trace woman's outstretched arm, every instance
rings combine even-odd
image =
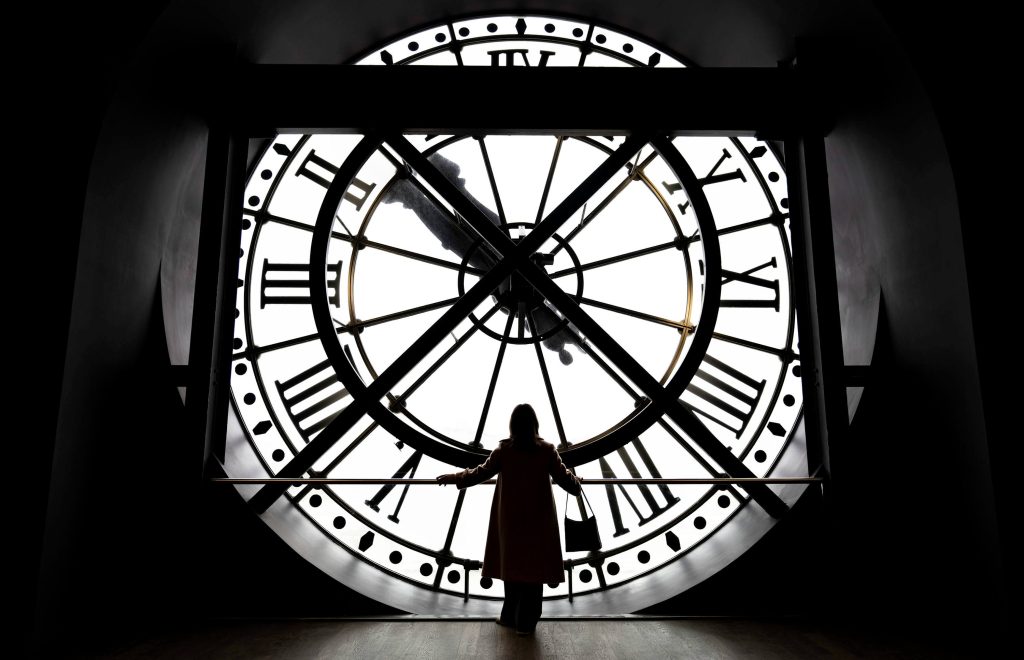
[[[552,445],[548,445],[551,447],[551,455],[548,469],[549,473],[557,484],[572,495],[579,495],[581,491],[580,478],[567,469],[561,459],[556,448]]]
[[[492,451],[484,463],[476,467],[460,471],[462,472],[439,475],[436,479],[439,485],[454,483],[460,489],[472,486],[484,481],[500,472],[500,447]]]

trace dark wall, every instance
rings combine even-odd
[[[113,2],[100,7],[66,6],[57,11],[27,2],[11,9],[5,43],[11,65],[5,76],[9,122],[4,144],[17,159],[8,188],[18,201],[10,206],[7,267],[11,276],[23,283],[11,289],[11,311],[7,328],[11,341],[8,356],[18,394],[9,408],[28,421],[11,427],[19,430],[10,444],[11,474],[18,504],[8,512],[13,554],[8,563],[9,598],[18,604],[12,625],[21,639],[26,638],[33,628],[38,570],[46,525],[58,414],[60,405],[84,203],[90,167],[102,121],[125,66],[163,7],[160,3]],[[143,304],[138,313],[147,320],[152,307]]]
[[[14,457],[25,504],[15,524],[24,529],[22,591],[31,611],[42,643],[80,645],[203,615],[328,615],[379,612],[383,609],[322,577],[247,513],[231,492],[204,487],[194,467],[200,451],[180,430],[181,403],[165,372],[168,361],[159,291],[160,267],[175,227],[198,222],[205,141],[204,105],[222,67],[234,57],[252,61],[338,62],[377,39],[450,11],[454,14],[490,4],[433,1],[357,16],[340,2],[251,3],[238,10],[228,3],[116,3],[56,19],[29,15],[21,23],[49,34],[48,47],[24,46],[37,66],[22,82],[27,109],[12,137],[27,160],[17,187],[37,204],[15,224],[15,267],[32,281],[15,298],[25,320],[12,347],[17,372],[31,395],[17,404],[35,421],[34,437],[18,443]],[[996,502],[1007,502],[1008,394],[996,384],[1009,371],[996,289],[1003,275],[1005,209],[989,191],[1008,180],[997,136],[978,129],[998,125],[1000,88],[1000,33],[989,16],[927,14],[919,2],[886,3],[879,8],[890,29],[866,3],[734,2],[712,9],[698,3],[644,10],[638,3],[530,3],[602,17],[652,36],[706,65],[767,65],[791,55],[795,35],[824,40],[840,113],[828,146],[841,288],[850,309],[877,284],[883,292],[884,338],[873,388],[868,391],[847,447],[838,448],[842,497],[825,518],[812,501],[738,563],[660,611],[729,613],[723,593],[739,596],[746,613],[770,613],[778,603],[769,595],[787,589],[788,612],[853,611],[870,602],[889,617],[946,615],[984,619],[1000,612],[1001,567]],[[691,20],[668,21],[659,12],[687,12]]]
[[[1010,101],[1013,75],[1009,70],[1020,60],[1008,28],[997,14],[982,9],[970,12],[936,12],[928,2],[913,0],[893,4],[880,2],[880,10],[898,37],[927,90],[943,134],[955,181],[970,295],[972,321],[988,441],[990,475],[995,498],[1003,572],[1002,612],[1005,627],[1019,607],[1011,599],[1021,584],[1019,563],[1011,558],[1020,556],[1019,515],[1010,508],[1020,498],[1011,496],[1012,471],[1019,465],[1020,453],[1013,429],[1014,394],[1019,360],[1013,355],[1016,338],[1015,326],[1007,316],[1007,306],[1015,304],[1013,265],[1017,258],[1015,249],[1019,232],[1012,221],[1015,166],[1011,152],[1005,148],[1005,131],[1012,131],[1018,118]],[[980,514],[967,511],[972,519]]]

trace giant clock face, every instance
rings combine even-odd
[[[363,135],[279,135],[255,162],[246,188],[231,388],[234,412],[225,467],[231,477],[272,476],[306,458],[309,476],[347,478],[429,477],[481,462],[506,434],[513,405],[530,401],[540,416],[541,430],[582,477],[715,477],[742,469],[755,476],[769,476],[793,459],[802,426],[785,171],[772,146],[748,137],[411,135],[372,139]],[[463,491],[423,486],[293,486],[266,515],[268,522],[301,553],[337,579],[404,610],[486,612],[502,595],[501,586],[479,575],[492,490],[486,485]],[[718,569],[767,529],[769,519],[744,490],[733,486],[620,485],[587,487],[606,544],[600,553],[567,555],[574,599],[570,606],[568,581],[545,591],[553,606],[588,611],[631,611],[678,592]],[[532,15],[461,20],[413,33],[365,56],[359,63],[512,66],[684,66],[679,59],[632,36],[591,23]],[[681,401],[690,423],[667,413],[673,401]],[[647,377],[646,385],[633,377],[638,366]]]

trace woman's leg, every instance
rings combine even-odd
[[[543,583],[523,583],[520,588],[520,598],[516,626],[517,632],[528,633],[533,632],[541,615],[543,587]]]
[[[517,617],[521,599],[522,583],[503,581],[505,597],[501,613],[499,619],[501,624],[513,627],[517,626]]]

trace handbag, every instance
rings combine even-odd
[[[602,546],[596,518],[585,493],[582,493],[587,506],[590,510],[591,515],[580,520],[573,520],[568,517],[568,493],[566,499],[564,526],[566,548],[568,552],[600,550]]]

